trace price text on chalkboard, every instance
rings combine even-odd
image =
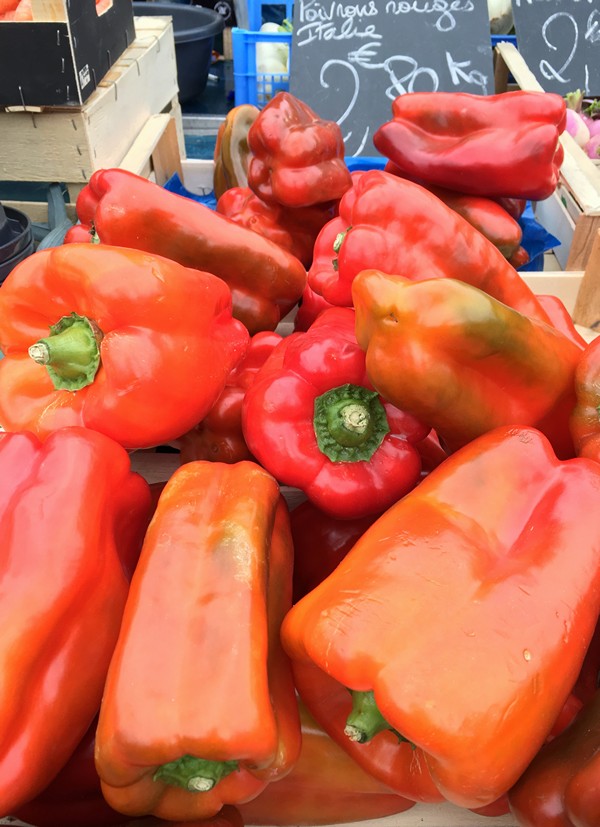
[[[489,95],[493,90],[493,67],[487,4],[481,0],[366,0],[352,3],[334,0],[295,0],[290,83],[290,91],[314,109],[320,116],[340,123],[348,156],[377,155],[372,143],[373,132],[383,123],[391,118],[391,101],[400,94],[419,91],[459,91]]]
[[[581,89],[588,95],[600,95],[600,0],[512,0],[513,12],[518,49],[544,90],[564,94]]]

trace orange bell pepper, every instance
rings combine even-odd
[[[109,664],[118,634],[129,586],[129,573],[138,556],[150,516],[151,500],[147,482],[132,471],[126,450],[104,435],[82,428],[63,428],[52,434],[43,444],[31,433],[0,433],[0,569],[3,585],[0,613],[2,632],[0,639],[0,817],[8,816],[43,790],[68,760],[90,725],[98,709]]]
[[[40,251],[29,257],[10,273],[0,290],[0,348],[6,356],[0,362],[0,424],[7,430],[31,430],[42,437],[64,425],[82,425],[103,432],[128,449],[148,447],[175,439],[195,425],[208,412],[223,389],[229,372],[244,355],[250,338],[247,329],[232,317],[231,294],[224,282],[213,275],[182,267],[173,261],[134,250],[93,245],[75,244]]]
[[[525,316],[474,287],[453,279],[433,279],[417,282],[372,270],[365,270],[356,277],[353,287],[357,338],[366,355],[367,374],[375,389],[389,402],[430,424],[447,447],[452,451],[498,425],[532,425],[546,434],[559,456],[564,459],[575,455],[568,427],[569,417],[575,404],[574,375],[581,353],[579,347],[549,324]]]
[[[237,806],[246,824],[274,825],[272,827],[292,827],[296,825],[323,825],[379,818],[408,810],[414,806],[414,802],[399,796],[364,770],[342,749],[332,740],[310,714],[304,705],[300,703],[300,714],[302,730],[302,747],[299,758],[291,772],[275,784],[270,784],[252,801]]]
[[[198,461],[181,466],[166,483],[147,533],[126,606],[122,627],[108,674],[96,735],[96,763],[106,801],[115,809],[128,815],[152,814],[169,820],[203,818],[216,814],[224,804],[236,804],[253,798],[271,781],[291,770],[300,752],[300,722],[290,665],[279,640],[280,624],[292,601],[292,544],[287,507],[275,479],[253,461],[230,464]]]
[[[292,607],[282,626],[282,641],[293,661],[298,690],[313,716],[340,744],[345,734],[355,753],[367,748],[363,762],[389,769],[404,749],[423,759],[440,794],[461,807],[478,808],[493,803],[511,788],[542,746],[578,677],[600,613],[600,523],[597,517],[600,465],[585,458],[558,461],[547,439],[533,428],[503,427],[485,434],[452,455],[370,526],[330,576]],[[342,698],[352,709],[346,721],[334,707]]]

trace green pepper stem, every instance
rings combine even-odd
[[[190,755],[185,755],[174,761],[165,763],[157,768],[153,776],[153,780],[163,782],[173,786],[178,786],[190,792],[207,792],[211,789],[223,778],[239,768],[238,761],[217,761],[198,758]]]
[[[414,750],[414,745],[410,742],[388,723],[377,706],[373,691],[360,691],[350,690],[352,698],[352,709],[347,718],[344,733],[350,740],[360,743],[367,743],[380,732],[388,730],[395,734],[399,742],[410,743]]]
[[[62,317],[56,324],[50,327],[50,335],[31,345],[28,351],[30,357],[37,363],[46,367],[56,389],[78,390],[92,383],[100,365],[100,345],[103,335],[96,322],[72,312],[69,316]]]
[[[389,430],[386,412],[376,392],[357,385],[347,384],[330,390],[315,399],[313,425],[318,446],[321,452],[334,462],[342,461],[347,462],[368,461],[379,447]]]

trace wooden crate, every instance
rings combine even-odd
[[[535,213],[541,224],[561,242],[561,246],[556,248],[555,254],[564,270],[582,270],[586,267],[600,224],[600,164],[594,162],[576,143],[571,136],[565,133],[560,139],[565,152],[565,158],[561,169],[560,182],[555,193],[549,198],[535,204]],[[503,42],[495,46],[495,64],[496,92],[502,92],[509,88],[518,88],[529,91],[545,91],[513,43]],[[509,82],[509,72],[514,82]]]
[[[32,0],[32,21],[16,22],[0,21],[0,106],[32,106],[81,105],[90,97],[105,74],[133,40],[135,35],[132,0],[113,0],[101,15],[97,13],[95,0]]]
[[[97,169],[120,166],[151,118],[164,112],[171,115],[176,123],[180,158],[185,156],[181,112],[177,98],[178,93],[174,38],[171,17],[136,17],[136,36],[134,41],[103,79],[96,90],[83,106],[75,109],[53,108],[0,111],[0,181],[19,181],[64,182],[69,186],[70,200],[74,201],[78,191]]]

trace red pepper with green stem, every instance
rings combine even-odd
[[[246,328],[232,317],[231,294],[224,282],[212,274],[185,268],[175,262],[135,250],[101,245],[72,244],[38,252],[26,259],[8,275],[0,292],[0,347],[5,356],[0,362],[0,423],[6,431],[29,430],[43,436],[64,425],[82,425],[103,432],[128,449],[149,447],[178,438],[206,415],[223,389],[230,371],[244,355],[250,338]]]
[[[417,184],[380,170],[371,170],[354,179],[353,186],[339,202],[339,216],[323,228],[315,244],[314,260],[308,274],[309,286],[333,304],[352,307],[352,281],[362,269],[374,269],[401,275],[413,281],[435,278],[455,278],[477,287],[496,299],[529,316],[549,322],[548,316],[533,292],[497,248],[468,222],[430,192]]]
[[[355,319],[353,308],[333,308],[323,312],[306,332],[298,332],[283,340],[276,348],[246,392],[242,408],[242,426],[247,445],[259,462],[282,483],[299,488],[319,508],[335,518],[354,518],[379,513],[412,488],[418,482],[422,461],[415,445],[429,433],[430,426],[381,399],[367,378],[364,355],[354,333]]]
[[[597,519],[600,466],[586,458],[558,461],[547,439],[533,428],[503,427],[483,435],[455,453],[373,523],[330,576],[292,607],[282,625],[282,640],[293,662],[297,689],[313,716],[340,744],[346,736],[353,756],[367,746],[362,760],[388,772],[411,743],[440,794],[461,807],[476,808],[495,802],[515,784],[544,742],[575,683],[594,633],[600,607],[600,525]],[[486,480],[495,487],[492,499]]]
[[[279,321],[296,305],[306,282],[306,271],[300,261],[272,241],[237,224],[200,203],[168,191],[148,180],[122,169],[108,169],[95,172],[77,198],[77,213],[81,223],[93,228],[101,244],[133,248],[168,258],[188,268],[209,272],[226,282],[231,291],[234,316],[245,324],[251,334],[263,330],[274,330]]]
[[[96,765],[107,802],[126,815],[151,814],[171,821],[212,817],[225,805],[245,802],[292,768],[300,751],[300,723],[290,665],[278,639],[282,619],[291,604],[293,552],[287,507],[274,478],[253,461],[231,464],[198,461],[184,464],[167,481],[150,524],[132,584],[104,690],[96,738]]]
[[[1,683],[0,688],[0,815],[9,815],[40,793],[53,779],[76,749],[98,710],[110,660],[116,643],[127,596],[131,570],[139,553],[150,516],[151,500],[147,481],[131,471],[128,454],[118,443],[95,431],[77,427],[59,429],[42,442],[31,433],[0,433],[0,569],[5,587],[0,605],[0,620],[3,632],[0,642]]]

